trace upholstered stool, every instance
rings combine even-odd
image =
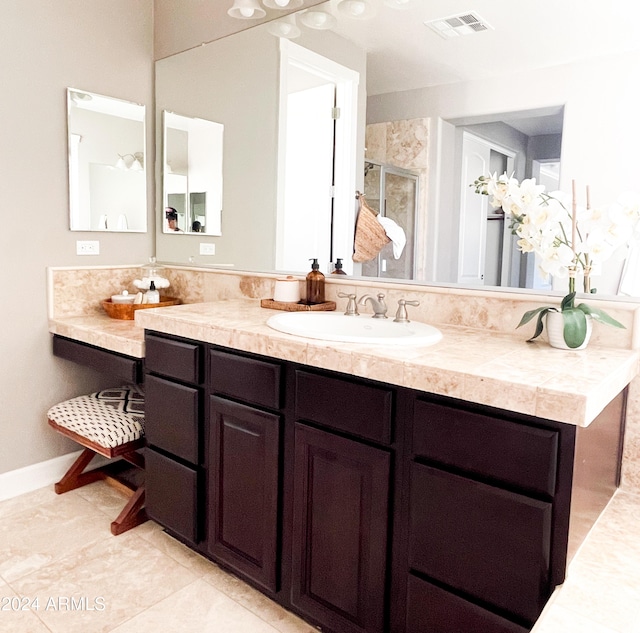
[[[102,479],[132,495],[127,504],[111,526],[112,534],[117,535],[147,520],[144,504],[144,485],[133,484],[109,471],[110,465],[87,472],[83,472],[96,454],[109,458],[120,458],[144,471],[144,457],[136,451],[144,446],[144,393],[139,386],[123,386],[73,398],[53,406],[47,413],[49,424],[57,431],[86,448],[63,477],[54,487],[56,493],[60,494]]]

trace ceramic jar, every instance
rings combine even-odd
[[[592,319],[587,316],[587,329],[585,339],[581,346],[574,348],[570,348],[566,343],[564,339],[564,320],[561,312],[553,311],[549,311],[546,315],[546,329],[549,343],[553,348],[579,350],[586,348],[592,333]]]

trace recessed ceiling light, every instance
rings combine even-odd
[[[483,19],[475,12],[468,12],[425,22],[425,25],[429,27],[445,39],[481,32],[494,29],[487,21]]]

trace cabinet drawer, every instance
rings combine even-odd
[[[527,633],[529,629],[523,627],[467,601],[462,598],[418,578],[410,574],[408,586],[406,633]]]
[[[426,402],[416,399],[414,411],[413,437],[412,448],[415,456],[424,458],[477,475],[527,489],[533,492],[551,495],[555,494],[558,453],[558,432],[551,429],[543,429]]]
[[[410,567],[441,583],[529,622],[536,620],[550,594],[550,568],[552,503],[537,500],[419,464],[413,463],[411,467],[410,511]]]
[[[100,372],[131,383],[142,383],[143,370],[143,360],[92,346],[88,344],[54,335],[53,340],[53,355],[92,368]]]
[[[159,448],[194,464],[198,462],[199,419],[199,403],[200,395],[198,389],[174,383],[164,379],[148,375],[145,386],[145,433],[148,444]]]
[[[145,496],[145,505],[148,515],[160,524],[182,537],[192,542],[197,542],[197,471],[178,463],[152,450],[147,450],[145,454],[145,477],[146,481]]]
[[[281,408],[281,367],[279,363],[264,361],[212,349],[209,354],[209,382],[213,393],[224,395],[249,403],[273,409]]]
[[[172,340],[151,334],[147,334],[145,338],[145,363],[147,371],[154,372],[183,381],[198,384],[201,380],[201,345],[194,343]]]
[[[297,419],[315,422],[327,427],[386,444],[391,443],[391,428],[393,397],[392,390],[381,387],[353,382],[343,379],[318,375],[298,370],[296,374],[296,389],[295,410]]]

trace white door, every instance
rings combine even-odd
[[[325,271],[330,258],[334,132],[333,110],[335,98],[335,85],[331,82],[288,95],[286,129],[285,184],[282,217],[282,242],[278,252],[277,269],[287,271],[303,271],[310,267],[309,258],[317,258]]]
[[[484,285],[484,280],[488,200],[488,196],[476,194],[474,187],[468,186],[480,176],[488,174],[490,161],[490,147],[483,141],[465,132],[463,136],[463,145],[461,175],[460,219],[458,270],[458,283],[466,285]]]

